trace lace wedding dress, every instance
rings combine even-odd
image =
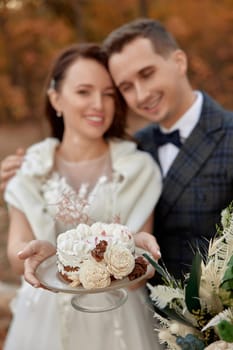
[[[115,310],[97,314],[85,313],[75,310],[71,305],[72,294],[54,293],[40,289],[35,289],[24,282],[12,307],[14,311],[14,318],[3,350],[16,350],[20,349],[27,350],[81,350],[155,350],[159,348],[155,329],[155,322],[152,309],[145,288],[143,287],[128,293],[128,299],[124,305]],[[109,222],[116,218],[119,212],[116,197],[116,184],[122,180],[119,176],[115,179],[116,175],[112,170],[111,157],[109,152],[98,159],[76,163],[69,163],[56,156],[54,166],[42,180],[39,191],[43,201],[45,215],[52,216],[56,235],[82,222],[90,223],[96,221],[104,221]],[[37,181],[36,177],[32,183]],[[51,241],[55,240],[51,236]]]

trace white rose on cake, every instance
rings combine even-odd
[[[79,275],[80,281],[85,289],[102,288],[104,288],[110,285],[111,281],[110,274],[107,269],[105,264],[101,263],[97,263],[96,261],[88,260],[81,265],[79,272]]]
[[[107,265],[107,269],[111,275],[113,275],[115,279],[121,279],[125,277],[130,274],[133,270],[135,265],[135,260],[130,250],[120,245],[115,245],[108,247],[105,253],[104,254],[104,260]]]

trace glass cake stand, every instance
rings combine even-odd
[[[77,310],[84,312],[93,313],[97,313],[109,311],[113,310],[119,307],[125,303],[128,297],[128,294],[126,289],[122,288],[108,291],[102,291],[98,293],[92,293],[78,294],[74,296],[71,300],[71,305]]]
[[[120,280],[116,280],[111,283],[111,285],[105,288],[85,289],[81,286],[73,287],[67,282],[63,280],[58,273],[56,261],[56,255],[55,255],[43,261],[38,267],[35,274],[43,287],[53,292],[58,292],[74,294],[71,300],[71,304],[75,309],[83,312],[94,313],[104,312],[113,310],[121,306],[126,302],[128,295],[127,288],[133,286],[143,280],[146,279],[152,268],[150,264],[148,266],[146,274],[132,281],[127,278]],[[140,249],[140,254],[137,251],[137,256],[141,255],[146,251]]]

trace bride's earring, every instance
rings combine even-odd
[[[62,112],[61,111],[57,111],[56,113],[57,117],[62,117]]]

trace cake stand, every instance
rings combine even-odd
[[[86,289],[81,286],[73,287],[65,281],[60,276],[57,269],[56,257],[55,255],[48,258],[39,265],[35,273],[36,277],[40,282],[41,286],[53,292],[59,292],[73,294],[71,301],[71,304],[75,309],[83,312],[94,313],[104,312],[113,310],[121,306],[126,302],[128,295],[127,289],[147,279],[152,269],[151,265],[148,265],[147,272],[146,274],[132,281],[130,281],[127,277],[121,280],[116,280],[111,283],[111,285],[105,288]],[[145,251],[141,252],[145,254]]]

